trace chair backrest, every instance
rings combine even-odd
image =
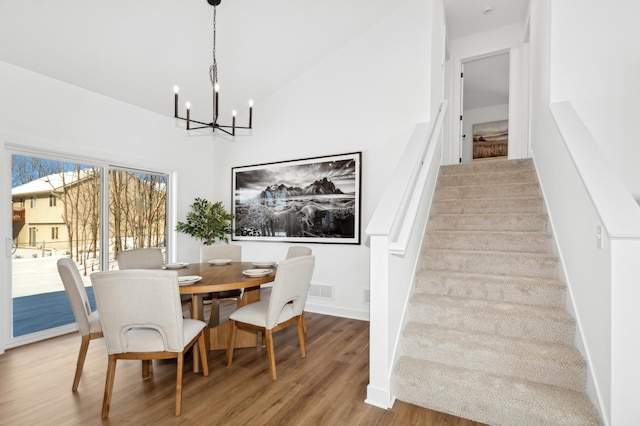
[[[161,267],[164,262],[161,250],[158,248],[143,248],[139,249],[134,249],[125,251],[118,253],[117,259],[118,263],[118,267],[120,270],[131,269],[156,269]]]
[[[242,246],[233,244],[221,244],[205,245],[200,247],[200,262],[204,263],[214,259],[230,259],[235,262],[240,262],[242,259]]]
[[[310,248],[303,246],[293,246],[289,247],[287,252],[286,259],[290,259],[296,257],[304,256],[308,256],[312,254],[312,250]]]
[[[158,352],[162,351],[181,352],[184,348],[184,326],[176,271],[130,269],[132,270],[99,272],[93,273],[91,276],[108,353],[111,354],[129,352]]]
[[[90,322],[91,308],[85,287],[75,262],[70,258],[60,258],[57,263],[57,268],[62,281],[81,335],[86,335],[90,334]]]
[[[269,301],[266,322],[266,329],[274,328],[278,323],[282,309],[289,303],[292,303],[293,312],[294,316],[300,315],[304,308],[306,301],[315,264],[315,256],[302,256],[289,259],[287,259],[279,263]]]

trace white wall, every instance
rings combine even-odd
[[[363,300],[364,290],[369,288],[369,249],[364,230],[392,171],[416,123],[428,121],[431,78],[430,58],[431,50],[431,2],[412,0],[349,41],[256,106],[253,135],[249,137],[236,137],[235,143],[220,139],[216,144],[216,198],[229,204],[231,197],[231,167],[335,154],[362,151],[361,245],[309,244],[316,256],[316,268],[312,283],[334,286],[334,300],[310,298],[307,304],[308,310],[363,319],[369,319],[369,306]],[[243,257],[279,259],[283,257],[288,244],[243,241]],[[359,0],[365,8],[367,1]],[[287,31],[275,27],[273,31]]]
[[[213,146],[211,138],[189,138],[186,131],[176,126],[172,118],[162,116],[8,64],[0,61],[0,91],[2,95],[0,105],[0,169],[3,173],[0,194],[3,201],[0,217],[2,242],[11,237],[10,200],[10,159],[5,148],[8,143],[26,148],[104,160],[113,164],[155,170],[172,174],[175,179],[176,197],[174,214],[181,218],[185,217],[189,206],[196,196],[212,197],[214,177],[213,162]],[[177,237],[177,256],[180,260],[193,261],[198,260],[198,244],[191,238],[182,234]],[[2,330],[6,332],[10,302],[9,285],[2,285],[0,304]],[[10,257],[2,257],[2,283],[10,283]]]
[[[637,20],[640,15],[640,2],[621,0],[587,0],[552,1],[551,48],[551,102],[570,100],[572,104],[598,142],[606,156],[622,172],[625,183],[632,193],[640,193],[640,168],[637,163],[640,153],[637,124],[640,113],[640,105],[637,101],[640,91],[638,80],[640,73],[640,46],[637,42],[640,36]]]
[[[503,120],[507,120],[509,117],[509,105],[506,104],[488,107],[464,110],[463,117],[463,134],[466,138],[463,138],[462,155],[463,162],[470,162],[473,158],[473,135],[472,128],[474,124],[481,123]]]

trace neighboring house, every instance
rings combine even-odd
[[[65,201],[61,196],[63,187],[75,187],[79,174],[74,171],[58,174],[52,174],[16,187],[12,189],[13,231],[14,244],[23,248],[38,248],[48,255],[54,250],[69,250],[69,231],[65,217]],[[87,177],[87,171],[80,174],[82,180]]]
[[[92,253],[91,257],[96,258],[96,243],[99,238],[100,168],[85,168],[45,176],[12,189],[13,233],[14,244],[21,248],[31,248],[42,250],[43,255],[50,255],[57,250],[76,253]],[[140,175],[123,171],[111,171],[109,175],[109,221],[110,251],[116,253],[125,249],[164,245],[166,230],[166,182],[164,178],[150,175]]]

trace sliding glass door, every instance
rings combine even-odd
[[[85,284],[93,309],[95,305],[89,275],[95,271],[117,269],[117,253],[123,250],[147,247],[160,247],[165,250],[168,175],[113,167],[107,165],[20,153],[12,153],[12,224],[13,234],[11,287],[12,299],[12,346],[50,337],[73,330],[75,321],[57,271],[57,259],[68,256],[75,261]],[[109,236],[103,242],[102,235]]]

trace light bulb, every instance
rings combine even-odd
[[[214,87],[215,91],[215,92],[219,92],[220,87],[218,83],[215,83]]]
[[[232,111],[232,116],[235,117],[236,117],[237,113],[237,111],[235,110]]]
[[[253,100],[249,100],[249,107],[253,107],[254,103]]]
[[[186,102],[185,107],[186,105],[186,109],[190,109],[190,104],[191,106],[190,102]]]
[[[179,92],[179,88],[176,84],[174,87],[174,89],[173,87],[175,93],[177,94]]]

